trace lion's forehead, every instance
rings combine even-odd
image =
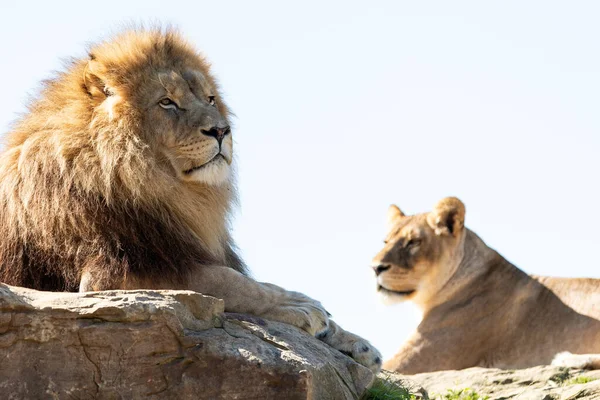
[[[213,80],[209,75],[209,65],[200,53],[177,33],[170,31],[163,32],[159,30],[142,30],[126,32],[91,48],[89,54],[92,61],[99,65],[103,72],[125,85],[139,86],[141,82],[152,82],[160,72],[175,72],[181,81],[201,87],[211,86]],[[155,75],[148,79],[150,74]]]
[[[403,218],[396,224],[392,228],[388,234],[387,240],[398,241],[405,239],[406,240],[421,238],[423,238],[432,232],[427,223],[426,214],[418,214],[413,216],[407,216]]]
[[[195,85],[199,87],[206,88],[210,88],[211,85],[204,73],[202,71],[194,69],[186,69],[181,72],[181,75],[184,80]]]
[[[158,73],[159,81],[164,88],[172,94],[178,96],[183,96],[191,91],[192,92],[197,91],[210,93],[212,90],[210,84],[201,71],[193,70],[187,70],[182,72],[171,70],[167,72],[162,71]]]

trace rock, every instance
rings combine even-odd
[[[423,387],[432,399],[442,398],[450,390],[456,391],[468,388],[482,397],[489,396],[490,400],[515,398],[520,400],[589,399],[600,399],[600,370],[590,371],[548,366],[541,366],[521,370],[508,370],[477,368],[473,368],[457,371],[444,371],[411,375],[402,375],[384,371],[379,374],[380,378],[399,383],[406,387]]]
[[[92,399],[216,399],[351,399],[359,397],[372,381],[373,373],[346,356],[296,328],[285,324],[267,321],[251,316],[223,313],[224,301],[189,291],[110,291],[90,293],[64,293],[42,292],[0,284],[0,391],[2,399],[63,398]]]

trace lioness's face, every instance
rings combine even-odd
[[[392,205],[388,212],[388,232],[384,242],[384,247],[373,260],[371,265],[376,275],[378,291],[386,302],[395,302],[409,299],[413,300],[417,297],[431,291],[435,285],[444,274],[450,258],[453,256],[462,236],[464,215],[464,205],[461,211],[453,208],[441,207],[429,213],[407,216],[402,213],[398,207]]]
[[[225,109],[221,104],[217,91],[201,71],[187,70],[183,72],[165,71],[157,74],[153,92],[149,97],[147,107],[147,119],[148,129],[154,131],[162,151],[179,177],[185,181],[198,181],[213,185],[218,185],[228,180],[232,161],[232,136],[230,126],[223,113]]]

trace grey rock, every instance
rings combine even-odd
[[[600,399],[600,370],[591,371],[548,366],[540,366],[521,370],[509,370],[478,368],[472,368],[456,371],[443,371],[410,375],[402,375],[384,371],[380,373],[379,377],[393,381],[408,387],[423,387],[432,399],[442,398],[450,390],[471,389],[482,397],[488,396],[490,400],[511,399],[527,400],[558,399],[568,400],[581,399]]]
[[[89,399],[357,399],[373,381],[373,373],[353,360],[294,327],[245,315],[225,314],[222,300],[189,291],[110,291],[90,293],[65,293],[43,292],[0,284],[0,397],[8,399],[64,398]]]

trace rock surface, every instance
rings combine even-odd
[[[444,398],[449,390],[458,390],[468,388],[480,395],[482,399],[488,396],[490,400],[510,399],[529,400],[553,400],[600,399],[600,371],[589,371],[547,366],[541,366],[522,370],[502,370],[496,369],[474,368],[458,371],[444,371],[411,375],[399,375],[384,371],[380,373],[379,377],[397,382],[402,385],[415,388],[422,387],[427,391],[430,399]]]
[[[371,372],[344,355],[294,327],[243,315],[224,314],[222,300],[188,291],[111,291],[91,293],[58,293],[42,292],[0,284],[0,394],[2,399],[64,398],[85,399],[215,399],[350,399],[359,397],[374,379]]]

